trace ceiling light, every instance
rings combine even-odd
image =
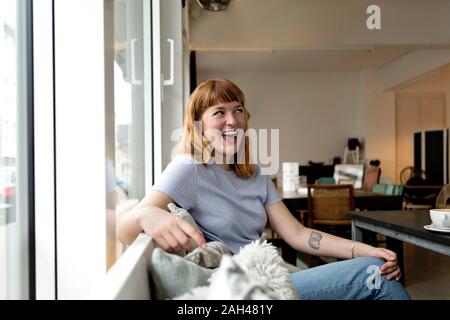
[[[218,11],[222,11],[226,9],[229,4],[231,0],[197,0],[197,1],[201,8],[205,9],[205,10],[217,12]]]

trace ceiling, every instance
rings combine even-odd
[[[377,68],[410,52],[408,49],[376,49],[373,51],[342,51],[330,49],[332,50],[300,50],[269,52],[197,52],[197,71],[202,73],[207,72],[217,73],[234,72],[355,72],[372,68]]]
[[[191,49],[197,52],[197,71],[203,72],[355,72],[370,68],[378,68],[417,49],[450,49],[450,0],[398,0],[392,1],[376,0],[233,0],[225,12],[210,12],[200,9],[195,0],[190,0],[189,5],[190,18],[188,23],[189,45]],[[367,6],[374,3],[381,7],[382,29],[374,31],[366,28]]]

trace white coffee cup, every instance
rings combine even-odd
[[[430,212],[430,217],[435,227],[440,228],[450,228],[450,209],[431,209]]]

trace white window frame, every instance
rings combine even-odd
[[[105,99],[107,93],[105,80],[104,13],[104,0],[54,0],[55,26],[55,83],[56,159],[57,265],[57,299],[82,299],[87,297],[96,283],[106,273],[106,175],[105,146]]]
[[[53,0],[34,1],[33,11],[34,63],[34,126],[35,148],[34,154],[35,178],[35,248],[36,256],[36,299],[56,299],[56,284],[55,277],[56,267],[55,244],[55,188],[54,183],[55,179],[54,158],[54,136],[53,69],[53,17],[52,10]]]

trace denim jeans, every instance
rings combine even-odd
[[[379,268],[385,262],[381,259],[368,257],[363,257],[331,263],[297,272],[291,274],[294,286],[301,300],[376,300],[380,299],[389,300],[409,300],[411,298],[402,285],[397,280],[387,280],[385,276],[379,274]]]

